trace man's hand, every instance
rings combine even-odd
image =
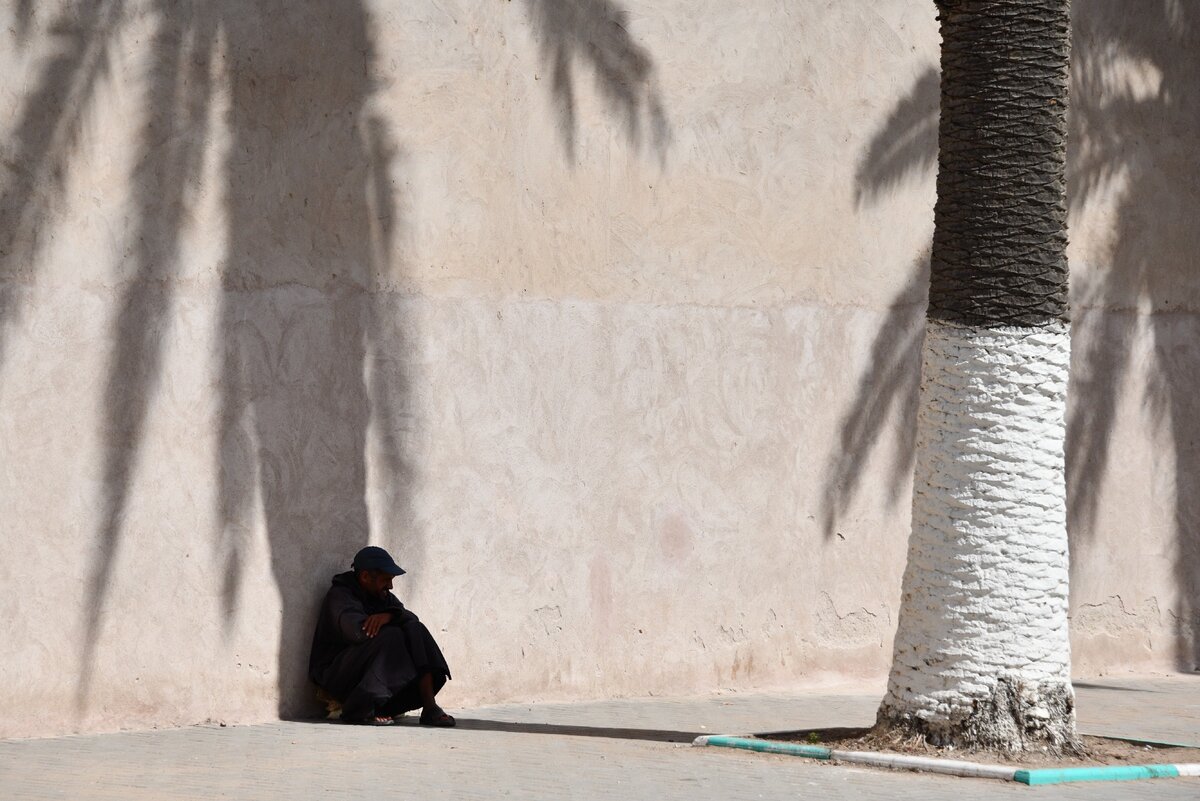
[[[382,612],[368,616],[365,621],[362,628],[368,638],[374,638],[382,627],[392,621],[392,613],[388,612]]]

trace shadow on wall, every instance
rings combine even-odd
[[[544,64],[551,72],[550,92],[568,161],[573,165],[577,155],[576,134],[578,128],[574,71],[576,61],[583,61],[594,73],[597,87],[612,113],[620,115],[625,123],[627,141],[638,148],[647,141],[662,166],[671,140],[670,128],[654,77],[653,63],[648,52],[633,40],[628,29],[627,12],[611,0],[524,0]]]
[[[1067,449],[1069,531],[1073,550],[1087,545],[1096,523],[1100,484],[1106,473],[1121,381],[1133,370],[1149,369],[1144,404],[1174,445],[1173,480],[1176,585],[1182,603],[1176,623],[1176,663],[1181,670],[1200,668],[1200,277],[1194,259],[1200,248],[1200,190],[1186,176],[1196,173],[1200,158],[1200,13],[1194,5],[1173,0],[1156,0],[1133,18],[1120,0],[1076,0],[1073,8],[1074,36],[1068,198],[1074,214],[1108,190],[1119,195],[1115,236],[1105,264],[1090,265],[1094,276],[1087,287],[1071,287],[1076,310]],[[842,452],[835,454],[825,495],[827,534],[858,488],[860,468],[878,437],[885,410],[897,404],[912,416],[919,373],[919,345],[893,331],[900,322],[892,312],[876,340],[871,365],[860,381],[856,402],[842,424]],[[858,202],[873,201],[899,181],[936,165],[937,73],[931,69],[920,77],[873,140],[858,173]],[[1148,331],[1152,347],[1151,362],[1143,366],[1133,351],[1139,323]],[[1134,311],[1141,300],[1149,303],[1156,313],[1140,316]],[[914,370],[907,382],[896,377],[906,363]],[[1130,66],[1144,77],[1136,81],[1124,77]],[[896,464],[893,479],[911,474]]]
[[[15,22],[15,27],[14,31],[16,38],[18,44],[23,44],[27,36],[32,20],[34,11],[33,4],[33,0],[16,0],[14,16]]]
[[[305,676],[313,619],[326,583],[369,538],[366,473],[367,430],[379,431],[386,538],[405,565],[420,567],[424,553],[411,508],[412,469],[402,446],[413,416],[406,358],[414,349],[401,295],[390,287],[392,242],[401,223],[391,175],[403,158],[385,119],[373,112],[373,36],[363,0],[155,1],[152,6],[156,23],[144,91],[145,122],[139,134],[128,261],[120,266],[120,298],[103,409],[105,454],[103,510],[88,588],[75,705],[87,708],[104,617],[148,416],[163,374],[163,348],[180,286],[181,245],[221,98],[227,98],[228,151],[220,172],[226,222],[217,333],[221,367],[218,476],[218,538],[225,632],[235,624],[256,511],[264,518],[273,576],[282,600],[278,671],[279,712],[285,718],[315,711]],[[5,176],[0,195],[0,362],[4,355],[4,334],[19,313],[20,289],[32,283],[42,223],[62,199],[62,176],[79,149],[79,135],[127,14],[124,0],[80,0],[69,5],[51,25],[53,52],[22,108],[9,152],[21,171]],[[665,114],[651,82],[652,63],[624,28],[624,12],[607,0],[544,3],[530,0],[545,56],[556,63],[555,102],[566,102],[570,126],[562,130],[568,153],[574,150],[572,59],[577,54],[592,62],[603,94],[624,114],[630,143],[640,143],[642,118],[649,118],[656,146],[666,147]],[[33,7],[23,1],[17,7],[18,39],[24,42]]]
[[[375,50],[362,2],[224,1],[203,6],[214,10],[227,54],[230,142],[223,179],[229,225],[218,332],[223,346],[218,481],[227,620],[237,608],[244,554],[256,506],[264,515],[275,581],[282,598],[279,688],[283,716],[307,712],[306,659],[322,588],[369,539],[366,476],[367,430],[372,418],[382,432],[384,481],[391,490],[384,537],[399,537],[398,555],[411,565],[422,561],[421,539],[412,524],[408,491],[412,479],[396,437],[411,394],[401,355],[413,346],[398,335],[396,295],[380,282],[391,278],[390,243],[398,221],[389,177],[396,148],[383,121],[372,113],[371,66]]]
[[[859,378],[853,402],[839,424],[838,448],[829,456],[822,496],[822,520],[825,538],[831,538],[862,488],[865,465],[874,449],[884,444],[886,435],[895,432],[894,455],[886,475],[888,502],[907,511],[909,500],[901,495],[910,488],[914,465],[917,408],[929,273],[929,252],[912,261],[906,285],[895,296],[872,344],[871,355]],[[855,197],[859,207],[881,203],[902,184],[919,178],[936,164],[939,78],[936,68],[924,71],[872,138],[856,170]]]
[[[144,86],[145,120],[139,135],[136,172],[131,176],[134,220],[118,284],[120,296],[104,405],[104,505],[87,595],[76,704],[81,711],[88,703],[104,614],[134,483],[134,469],[163,371],[163,347],[178,297],[182,237],[200,179],[218,97],[228,97],[229,150],[220,175],[227,222],[217,332],[220,351],[219,539],[226,632],[235,622],[252,519],[261,508],[282,610],[278,678],[281,715],[310,709],[304,674],[315,609],[324,583],[368,538],[365,451],[369,420],[378,426],[390,507],[384,512],[389,535],[400,533],[402,558],[420,563],[420,540],[412,528],[408,501],[409,469],[398,446],[410,390],[400,355],[413,346],[400,337],[399,304],[376,282],[389,276],[390,241],[398,224],[389,171],[396,152],[384,123],[370,111],[372,43],[362,2],[321,3],[158,0],[152,7],[156,24]],[[78,150],[78,137],[128,9],[115,0],[90,0],[69,5],[50,27],[57,48],[27,99],[12,147],[24,171],[5,183],[0,201],[5,241],[3,326],[12,323],[17,287],[32,280],[40,225],[60,199],[62,174]]]
[[[862,488],[865,465],[873,450],[885,442],[887,435],[895,433],[894,454],[886,475],[888,499],[892,505],[908,509],[907,499],[901,495],[910,488],[913,471],[917,408],[930,258],[926,255],[912,265],[908,282],[893,300],[873,343],[870,357],[859,378],[853,402],[839,424],[839,447],[830,457],[825,471],[826,479],[822,494],[822,519],[825,538],[831,538]]]
[[[98,83],[110,73],[110,45],[122,21],[125,0],[89,0],[70,5],[50,28],[53,43],[36,86],[29,88],[11,138],[4,145],[0,190],[0,367],[6,355],[7,330],[20,314],[20,297],[32,283],[33,269],[44,241],[41,225],[60,200],[66,168],[77,151],[89,108],[88,100],[94,95]],[[17,6],[16,42],[26,43],[33,15],[31,2]]]
[[[1073,354],[1073,413],[1068,430],[1069,505],[1073,546],[1086,542],[1096,523],[1098,491],[1109,461],[1110,433],[1119,401],[1114,392],[1131,370],[1149,370],[1145,401],[1149,419],[1174,443],[1173,463],[1162,467],[1174,475],[1175,580],[1181,604],[1176,622],[1176,664],[1182,670],[1200,669],[1200,272],[1195,259],[1200,250],[1200,192],[1193,177],[1200,169],[1200,9],[1192,2],[1154,0],[1133,17],[1119,0],[1076,0],[1070,186],[1072,211],[1080,211],[1103,190],[1119,190],[1115,235],[1105,264],[1092,265],[1098,276],[1082,290],[1075,332],[1080,344]],[[1148,334],[1151,348],[1149,365],[1133,349],[1136,323]],[[1135,307],[1139,301],[1153,309],[1153,314],[1115,316],[1104,309]],[[1118,65],[1142,74],[1145,80],[1125,80]]]
[[[860,207],[870,203],[879,203],[900,184],[922,176],[928,171],[936,167],[940,83],[938,69],[931,67],[923,71],[904,98],[894,107],[888,118],[873,137],[856,173],[855,197]]]

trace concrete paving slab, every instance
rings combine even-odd
[[[878,698],[873,694],[821,691],[806,694],[802,689],[784,693],[731,693],[697,698],[612,700],[581,703],[501,705],[454,711],[463,725],[450,731],[421,728],[411,721],[386,729],[313,722],[277,722],[253,726],[207,725],[178,729],[0,742],[0,797],[19,799],[105,799],[171,801],[175,799],[375,799],[386,796],[457,799],[772,799],[821,798],[954,800],[973,797],[1061,799],[1190,799],[1200,798],[1200,778],[1103,785],[1031,788],[982,779],[962,779],[831,765],[794,758],[690,747],[691,738],[703,733],[780,731],[807,727],[870,724]],[[1081,729],[1200,742],[1200,676],[1157,676],[1079,682]]]

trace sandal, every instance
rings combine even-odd
[[[456,723],[455,719],[440,708],[436,708],[432,714],[423,711],[419,719],[419,724],[423,726],[440,727],[454,727]]]

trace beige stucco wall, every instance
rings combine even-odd
[[[1076,26],[1073,128],[1071,167],[1073,300],[1075,316],[1068,450],[1070,526],[1076,567],[1072,595],[1076,668],[1091,671],[1134,665],[1160,665],[1190,671],[1200,669],[1200,364],[1200,231],[1200,192],[1196,179],[1200,150],[1200,85],[1194,80],[1200,65],[1200,11],[1193,4],[1151,3],[1144,14],[1130,19],[1126,5],[1110,0],[1088,0],[1074,3]]]
[[[936,29],[931,3],[513,1],[109,3],[6,5],[0,15],[0,352],[0,610],[12,648],[0,660],[1,736],[264,718],[312,709],[304,669],[314,610],[327,579],[366,541],[386,545],[408,570],[397,590],[438,636],[455,672],[446,703],[743,689],[885,672],[905,547],[924,254],[932,228]],[[1072,470],[1077,664],[1090,671],[1177,665],[1188,618],[1186,537],[1189,388],[1184,369],[1196,304],[1186,305],[1191,252],[1183,226],[1196,106],[1190,101],[1152,119],[1131,168],[1145,187],[1102,174],[1073,211],[1077,331]],[[1156,53],[1138,59],[1097,46],[1096,104],[1153,74]],[[1146,256],[1123,227],[1137,192],[1167,194]],[[1170,288],[1161,296],[1106,278],[1123,253]],[[1092,0],[1102,21],[1116,6]]]

